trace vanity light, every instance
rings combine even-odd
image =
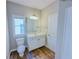
[[[29,18],[33,20],[38,20],[38,17],[34,15],[29,17]]]

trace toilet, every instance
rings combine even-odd
[[[18,52],[20,57],[23,57],[25,49],[24,42],[24,38],[18,38],[20,39],[16,39],[17,47],[17,52]]]

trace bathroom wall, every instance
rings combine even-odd
[[[63,43],[64,41],[63,45],[62,54],[62,59],[64,58],[65,59],[72,59],[72,7],[69,7],[65,9],[65,19],[64,32],[64,38]]]
[[[21,5],[11,2],[7,2],[7,11],[8,25],[9,31],[10,45],[10,50],[15,49],[16,49],[16,41],[13,36],[12,33],[13,35],[12,31],[13,33],[13,29],[11,28],[13,28],[11,24],[12,24],[12,15],[22,16],[27,17],[28,17],[34,14],[39,17],[38,25],[40,26],[40,10],[32,8],[25,6]],[[25,41],[25,45],[28,45],[26,43]]]
[[[58,11],[58,1],[53,2],[51,5],[50,5],[42,10],[41,15],[41,31],[44,32],[48,32],[48,19],[49,15],[55,14],[56,13],[57,15]],[[53,44],[52,42],[56,43],[56,38],[53,40],[49,40],[47,38],[46,43],[46,45],[45,43],[46,47],[50,48],[48,47],[52,48],[52,43]],[[48,41],[50,42],[48,45]],[[52,50],[54,49],[50,49]],[[51,26],[52,26],[52,25],[51,24]],[[57,30],[57,29],[56,28],[56,30]],[[55,45],[56,44],[54,44],[54,45]],[[50,45],[50,46],[49,47],[49,45]]]
[[[9,59],[10,49],[9,44],[10,46],[9,41],[9,37],[8,26],[8,21],[6,21],[6,58]]]
[[[72,6],[72,1],[61,1],[59,2],[58,32],[57,32],[57,55],[56,55],[56,59],[63,59],[64,58],[64,59],[71,59],[71,48],[70,49],[68,47],[71,47],[71,32],[68,33],[68,31],[71,31],[71,24],[68,24],[71,23],[71,19],[70,20],[67,20],[67,18],[66,17],[68,17],[67,14],[65,14],[65,9],[68,8]],[[65,37],[67,32],[68,33],[69,37]],[[65,32],[65,29],[68,29],[68,31]],[[67,24],[68,26],[66,28],[65,25]],[[71,17],[71,15],[68,14]],[[69,46],[67,47],[67,45]],[[68,21],[68,23],[67,22]],[[70,39],[68,40],[68,39]],[[68,53],[66,54],[66,53]],[[69,26],[70,26],[70,27]],[[68,27],[69,27],[69,28]],[[70,38],[69,37],[70,37]],[[67,38],[67,39],[66,39]],[[68,42],[67,42],[68,41]],[[69,45],[68,44],[69,44]],[[66,53],[65,53],[66,52]],[[69,55],[70,54],[70,55]]]
[[[65,44],[63,44],[68,42],[67,41],[66,39],[64,39],[65,32],[64,34],[64,27],[66,19],[65,18],[65,9],[72,6],[71,0],[67,1],[60,0],[62,1],[56,1],[47,7],[42,10],[41,15],[41,31],[45,32],[43,31],[47,32],[47,28],[48,24],[47,26],[48,22],[48,15],[55,13],[58,13],[58,25],[57,29],[58,27],[57,31],[57,35],[56,48],[56,53],[55,51],[56,55],[56,59],[61,59],[66,58],[67,59],[71,58],[71,55],[69,56],[65,54],[65,50],[66,52],[70,51],[71,53],[71,51],[67,49],[67,50],[63,48],[66,48],[68,46]],[[71,47],[71,43],[70,45],[71,41],[70,43],[71,39],[70,39],[69,43],[70,41],[69,45],[70,44],[69,46]],[[46,41],[46,45],[47,47],[47,43]],[[50,42],[52,41],[51,39]],[[66,42],[64,41],[66,40]],[[70,52],[69,54],[71,54]],[[52,44],[51,45],[52,47]],[[65,45],[66,45],[67,46],[65,46]],[[70,47],[70,49],[71,49],[71,48]],[[67,58],[67,56],[68,56],[68,57]]]
[[[43,10],[42,8],[41,15],[41,31],[43,32],[47,32],[48,22],[48,16],[51,14],[58,12],[58,1],[57,0],[45,8]]]

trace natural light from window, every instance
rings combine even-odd
[[[16,35],[24,34],[24,18],[21,18],[17,17],[19,18],[14,18],[14,22],[15,34]]]

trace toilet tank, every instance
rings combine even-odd
[[[22,45],[24,45],[24,38],[20,38],[16,39],[17,46]]]

